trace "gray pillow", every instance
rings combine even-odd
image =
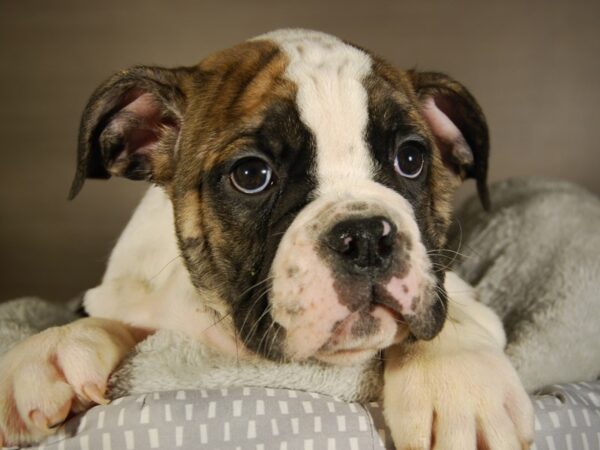
[[[192,450],[199,449],[324,450],[394,449],[378,403],[353,403],[318,394],[292,390],[243,387],[245,388],[185,390],[150,393],[120,398],[105,406],[98,406],[70,421],[43,446],[44,450],[146,450],[155,448]],[[577,383],[552,386],[534,397],[536,436],[534,448],[538,450],[600,450],[600,383]]]

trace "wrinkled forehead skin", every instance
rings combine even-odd
[[[371,180],[396,191],[413,206],[414,217],[426,249],[441,248],[449,220],[451,193],[457,182],[444,169],[430,133],[419,112],[418,101],[407,74],[395,70],[373,55],[331,36],[315,32],[288,30],[265,35],[208,57],[191,69],[181,86],[187,101],[182,128],[176,147],[174,182],[167,189],[174,205],[179,244],[193,282],[221,314],[229,317],[243,342],[252,349],[273,358],[281,358],[280,327],[270,316],[270,270],[280,241],[299,213],[316,199],[343,191],[354,180]],[[432,149],[426,178],[418,187],[394,178],[389,170],[388,135],[415,132],[427,139]],[[241,157],[259,155],[272,163],[278,182],[268,195],[244,196],[232,189],[228,176],[232,166]]]

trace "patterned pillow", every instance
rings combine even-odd
[[[212,449],[301,450],[322,449],[333,450],[392,449],[389,432],[385,426],[381,409],[377,403],[365,405],[345,402],[323,395],[292,390],[247,387],[215,390],[188,390],[161,392],[119,398],[107,406],[97,406],[84,414],[71,420],[39,449],[52,450],[85,450]],[[533,448],[537,450],[600,450],[600,382],[557,385],[549,386],[533,398],[536,411],[536,440]]]

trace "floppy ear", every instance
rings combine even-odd
[[[436,140],[445,164],[462,178],[475,178],[479,196],[483,206],[487,211],[491,208],[487,182],[487,175],[489,148],[489,135],[486,120],[480,106],[465,87],[447,75],[433,72],[409,72],[413,85],[422,105],[422,112]]]
[[[172,159],[185,108],[185,98],[180,88],[182,78],[185,74],[185,69],[167,69],[154,67],[138,66],[117,73],[96,89],[83,112],[79,132],[77,165],[76,174],[71,187],[69,199],[73,199],[80,192],[86,178],[109,178],[113,175],[137,180],[142,179],[160,183],[168,181],[172,175]]]

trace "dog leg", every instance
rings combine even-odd
[[[384,411],[397,450],[435,449],[466,450],[508,450],[529,448],[533,438],[533,407],[516,373],[504,352],[505,338],[500,321],[490,309],[475,301],[473,289],[453,274],[448,274],[451,282],[449,287],[448,318],[442,332],[431,341],[391,347],[386,354],[384,394]]]
[[[104,404],[108,402],[104,396],[109,375],[128,352],[148,334],[138,329],[133,329],[115,321],[95,318],[85,318],[64,326],[50,328],[23,341],[6,353],[0,361],[0,444],[15,445],[37,442],[54,432],[56,426],[65,420],[70,412],[77,412],[89,408],[93,403]]]

